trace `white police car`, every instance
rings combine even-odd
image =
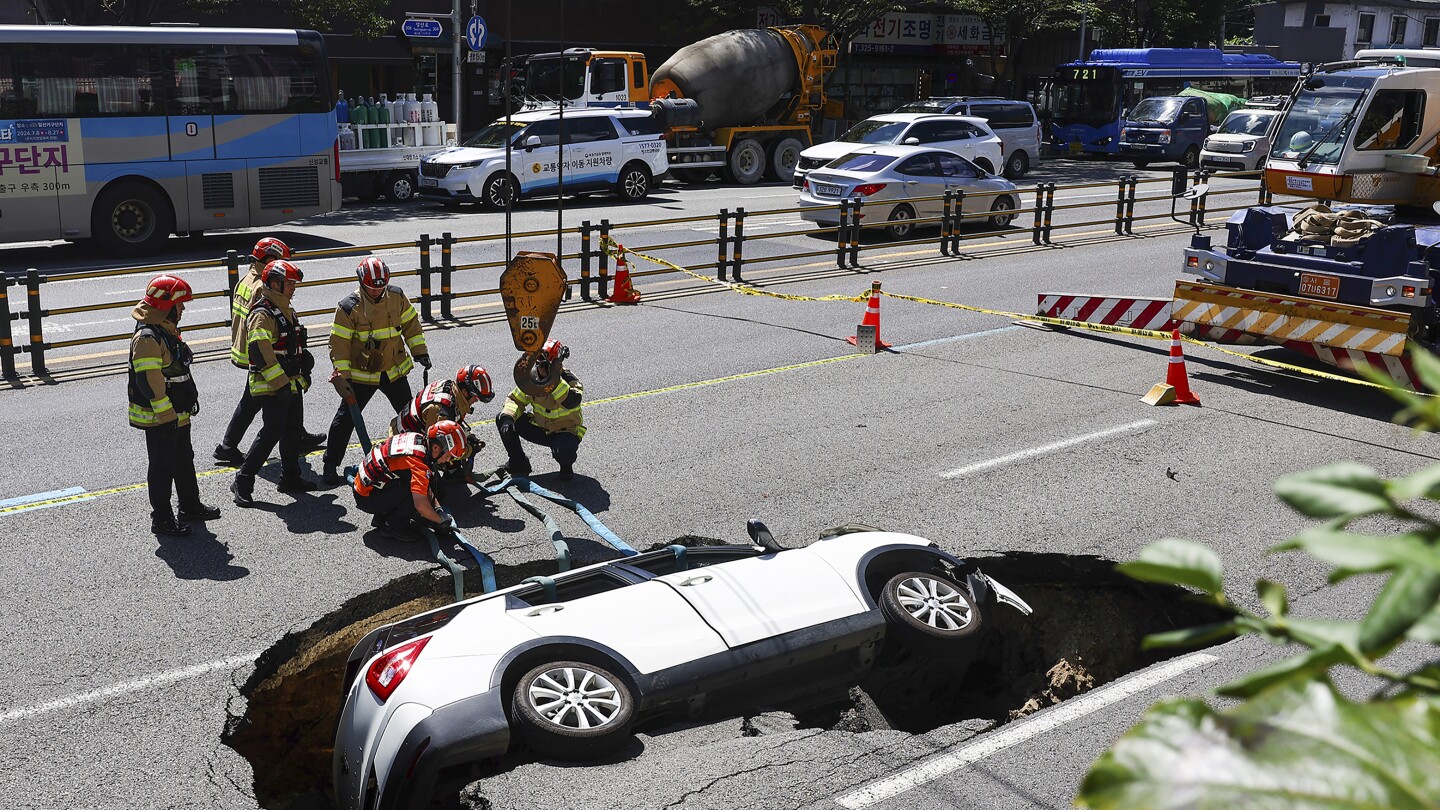
[[[518,187],[520,198],[557,195],[561,181],[562,116],[557,108],[521,112],[490,124],[458,146],[432,154],[421,162],[418,193],[441,199],[447,203],[478,202],[493,208],[503,208],[512,188]],[[624,199],[637,202],[647,196],[655,180],[669,169],[663,130],[647,109],[566,109],[563,116],[564,146],[563,181],[565,194],[611,190]],[[510,172],[506,175],[505,142],[511,143]]]

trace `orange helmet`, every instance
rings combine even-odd
[[[362,259],[357,268],[357,275],[361,285],[370,291],[384,291],[388,286],[391,275],[390,269],[383,260],[373,256]]]
[[[466,444],[466,434],[463,428],[456,422],[449,420],[441,420],[428,428],[427,434],[431,447],[437,447],[442,451],[437,461],[443,461],[460,458],[464,455]]]
[[[193,290],[188,282],[177,276],[165,274],[156,277],[149,282],[143,298],[143,302],[153,307],[164,310],[170,310],[174,304],[187,302],[193,298]]]
[[[303,280],[303,273],[299,267],[288,260],[278,259],[267,265],[263,274],[263,283],[268,286],[276,282],[282,282],[286,280],[292,280],[296,282]]]
[[[560,341],[552,339],[546,341],[542,348],[542,353],[548,361],[553,362],[567,359],[570,355],[570,349]]]
[[[279,239],[271,237],[267,237],[258,241],[252,250],[251,256],[254,260],[266,263],[278,259],[288,260],[292,258],[292,252],[288,245]]]
[[[455,376],[456,383],[481,402],[490,402],[494,396],[491,378],[486,369],[477,365],[470,365],[459,369]]]

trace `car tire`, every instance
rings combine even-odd
[[[893,241],[900,241],[913,238],[918,226],[915,224],[916,212],[910,205],[901,203],[892,209],[887,221],[892,223],[885,228],[885,235]]]
[[[169,200],[163,192],[147,183],[135,181],[122,181],[105,188],[96,199],[91,216],[91,236],[102,249],[112,255],[122,257],[138,257],[157,253],[175,228],[175,218]]]
[[[1140,159],[1132,160],[1132,165],[1137,169],[1144,169],[1148,167],[1150,161]]]
[[[1192,170],[1198,168],[1199,164],[1200,151],[1198,147],[1193,145],[1186,149],[1181,157],[1180,162],[1184,168]]]
[[[647,197],[652,183],[652,177],[650,171],[642,162],[633,161],[623,167],[616,182],[615,193],[624,200],[628,202],[639,202]]]
[[[626,683],[607,669],[593,664],[574,661],[559,661],[538,666],[526,673],[517,684],[512,696],[512,715],[520,737],[537,753],[558,759],[576,760],[596,757],[612,751],[628,736],[635,717],[634,699]]]
[[[972,161],[974,163],[988,174],[995,174],[995,169],[992,163],[987,158],[978,158]]]
[[[503,210],[506,206],[507,196],[512,205],[516,198],[513,191],[514,187],[510,177],[502,172],[497,172],[488,178],[482,187],[481,204],[493,210]]]
[[[414,175],[409,172],[401,171],[391,172],[385,182],[385,195],[392,201],[401,202],[408,201],[414,198],[416,191],[416,181]]]
[[[990,224],[995,230],[1008,228],[1017,216],[1015,212],[1016,204],[1012,197],[1006,195],[996,197],[992,203],[990,210],[992,215],[989,219]]]
[[[896,575],[886,582],[880,594],[879,607],[887,626],[887,637],[918,654],[933,657],[949,657],[965,652],[981,630],[982,622],[979,609],[964,587],[935,572],[904,572]]]
[[[733,145],[727,157],[726,175],[731,182],[743,185],[753,185],[761,180],[766,168],[766,154],[759,142],[753,139],[743,139]]]
[[[708,180],[711,174],[711,169],[707,168],[671,168],[669,174],[678,182],[689,184],[698,184],[703,183]]]
[[[1005,177],[1012,180],[1019,179],[1029,172],[1029,159],[1027,153],[1017,150],[1012,153],[1005,166]]]
[[[801,152],[805,148],[801,141],[792,137],[786,137],[770,145],[766,177],[774,181],[792,183]]]

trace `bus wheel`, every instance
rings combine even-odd
[[[167,198],[162,192],[150,185],[138,182],[123,182],[108,187],[100,193],[92,210],[92,236],[103,250],[113,255],[124,257],[144,256],[156,253],[174,229],[174,216]]]

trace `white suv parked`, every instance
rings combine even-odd
[[[1042,132],[1033,107],[1029,102],[988,96],[971,97],[961,96],[948,96],[914,101],[901,106],[896,112],[939,113],[983,118],[1003,143],[1003,175],[1012,180],[1019,179],[1041,159]]]
[[[871,117],[853,126],[836,140],[815,145],[801,152],[792,184],[797,188],[802,188],[806,174],[865,145],[916,145],[948,150],[967,159],[988,173],[994,174],[1002,164],[1003,144],[983,119],[972,117],[908,113],[891,113]]]
[[[1224,120],[1216,132],[1205,139],[1200,156],[1200,166],[1207,168],[1241,171],[1251,171],[1261,168],[1270,150],[1271,138],[1281,117],[1282,110],[1248,109],[1233,110]]]
[[[421,163],[418,193],[452,204],[476,201],[493,208],[503,208],[512,188],[518,186],[518,197],[555,196],[560,183],[562,121],[558,108],[521,112],[490,124],[458,146],[427,156]],[[637,201],[646,198],[655,180],[669,169],[663,131],[648,111],[624,109],[567,109],[563,115],[564,141],[563,181],[565,194],[610,190],[626,200]],[[505,168],[505,142],[511,143],[511,167],[508,179]]]

